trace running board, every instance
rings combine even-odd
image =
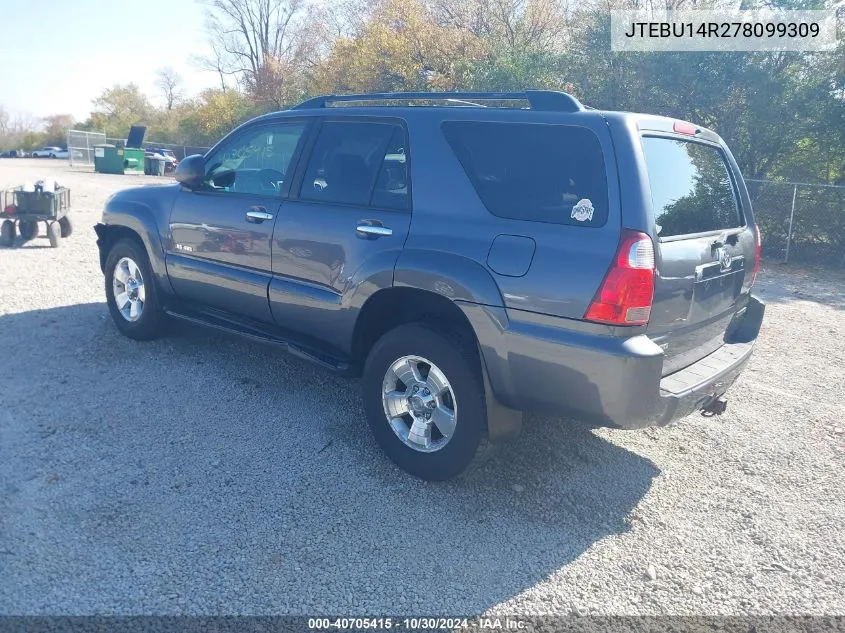
[[[277,335],[269,331],[261,330],[203,313],[192,313],[181,312],[171,309],[163,310],[169,316],[184,321],[196,324],[220,331],[237,335],[258,342],[282,347],[291,354],[320,366],[335,373],[342,374],[350,373],[351,363],[336,358],[326,353],[314,350],[296,342]]]

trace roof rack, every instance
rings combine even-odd
[[[293,107],[294,110],[325,108],[331,103],[343,102],[396,101],[440,100],[468,106],[486,107],[481,104],[469,102],[486,101],[528,101],[532,110],[543,111],[575,112],[584,110],[584,106],[573,96],[565,92],[538,90],[529,90],[522,92],[402,92],[332,95],[320,96],[305,101]]]

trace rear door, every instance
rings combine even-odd
[[[724,149],[716,142],[689,139],[678,135],[646,134],[641,139],[648,175],[656,237],[656,272],[654,300],[647,332],[665,351],[664,375],[694,363],[724,344],[726,332],[735,314],[745,305],[755,259],[755,236],[749,210],[741,204],[739,173],[733,169]]]
[[[411,198],[407,134],[402,122],[394,119],[344,117],[334,120],[327,118],[322,121],[303,160],[297,190],[282,207],[273,234],[272,278],[269,294],[272,316],[279,326],[300,333],[321,332],[319,336],[340,349],[350,337],[354,313],[348,300],[363,280],[387,286],[392,284],[394,266],[406,238],[410,222]]]

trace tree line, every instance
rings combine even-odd
[[[240,122],[264,112],[283,109],[319,93],[452,90],[502,91],[535,88],[566,90],[594,108],[647,112],[688,120],[714,129],[729,142],[746,177],[845,184],[845,39],[835,51],[820,53],[782,52],[618,53],[610,52],[610,9],[643,8],[645,0],[590,0],[570,5],[564,0],[338,0],[321,4],[304,0],[205,0],[210,54],[195,62],[217,75],[217,86],[190,97],[183,93],[181,78],[169,68],[159,71],[157,105],[134,84],[113,86],[94,99],[91,115],[75,127],[104,131],[110,137],[123,138],[131,124],[146,123],[150,140],[208,147]],[[67,116],[49,117],[35,128],[32,121],[10,120],[0,108],[0,146],[61,143]],[[817,0],[764,0],[767,7],[798,9],[824,8],[829,5]],[[711,8],[721,0],[662,0],[670,9]],[[756,8],[745,0],[742,8]]]

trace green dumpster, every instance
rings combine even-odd
[[[129,172],[143,174],[144,172],[144,163],[145,151],[141,148],[125,148],[123,151],[123,159],[124,173]]]
[[[95,171],[99,173],[114,174],[124,174],[123,154],[123,150],[111,144],[101,144],[94,146],[94,161]]]

